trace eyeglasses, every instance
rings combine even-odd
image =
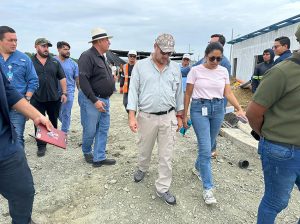
[[[222,57],[218,57],[212,56],[213,57],[208,57],[208,58],[210,62],[214,62],[216,60],[218,62],[220,62],[222,59]]]
[[[283,45],[275,45],[271,48],[274,49],[276,49],[282,46]]]
[[[160,49],[160,53],[165,56],[165,55],[170,56],[174,53],[172,52],[164,52],[159,48]]]
[[[134,58],[138,57],[135,55],[129,55],[129,57]]]

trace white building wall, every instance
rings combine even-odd
[[[286,36],[290,38],[291,42],[291,46],[290,50],[292,51],[298,49],[299,49],[299,44],[296,40],[295,33],[297,28],[300,22],[295,24],[288,26],[254,37],[235,44],[232,46],[232,50],[231,55],[232,55],[231,60],[232,69],[234,68],[233,58],[237,58],[236,74],[235,75],[233,69],[231,73],[237,77],[236,78],[241,80],[246,81],[250,80],[254,70],[255,64],[255,56],[262,54],[264,50],[268,48],[272,48],[275,38],[282,36]]]

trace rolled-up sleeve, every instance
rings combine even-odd
[[[31,92],[33,93],[38,89],[39,85],[39,80],[36,71],[30,58],[28,57],[26,61],[26,79],[28,83],[28,84],[26,92]]]
[[[136,63],[134,67],[133,68],[131,75],[130,83],[129,88],[128,101],[127,108],[125,109],[130,110],[137,111],[138,104],[139,90],[139,82],[140,76],[139,71],[138,67],[139,68],[138,64],[140,63]]]

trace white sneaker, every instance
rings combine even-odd
[[[197,177],[202,183],[201,175],[200,177],[200,172],[194,167],[192,170],[193,174],[197,176]]]
[[[207,190],[204,190],[203,193],[203,198],[206,204],[210,205],[212,204],[216,204],[217,202],[216,198],[213,196],[213,190],[211,189]]]

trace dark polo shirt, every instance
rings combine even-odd
[[[64,73],[63,69],[58,61],[54,58],[50,56],[49,55],[46,62],[44,66],[37,58],[36,55],[32,57],[32,61],[39,79],[39,86],[38,90],[34,92],[33,97],[36,100],[40,102],[56,101],[60,99],[61,95],[59,94],[58,87],[58,80],[60,80],[66,77]]]
[[[86,96],[89,99],[94,103],[98,100],[97,97],[104,98],[108,98],[113,94],[115,86],[115,82],[112,73],[111,69],[106,61],[104,56],[100,55],[96,48],[92,47],[90,49],[82,53],[80,57],[78,62],[79,70],[79,77],[80,87],[82,91]]]

